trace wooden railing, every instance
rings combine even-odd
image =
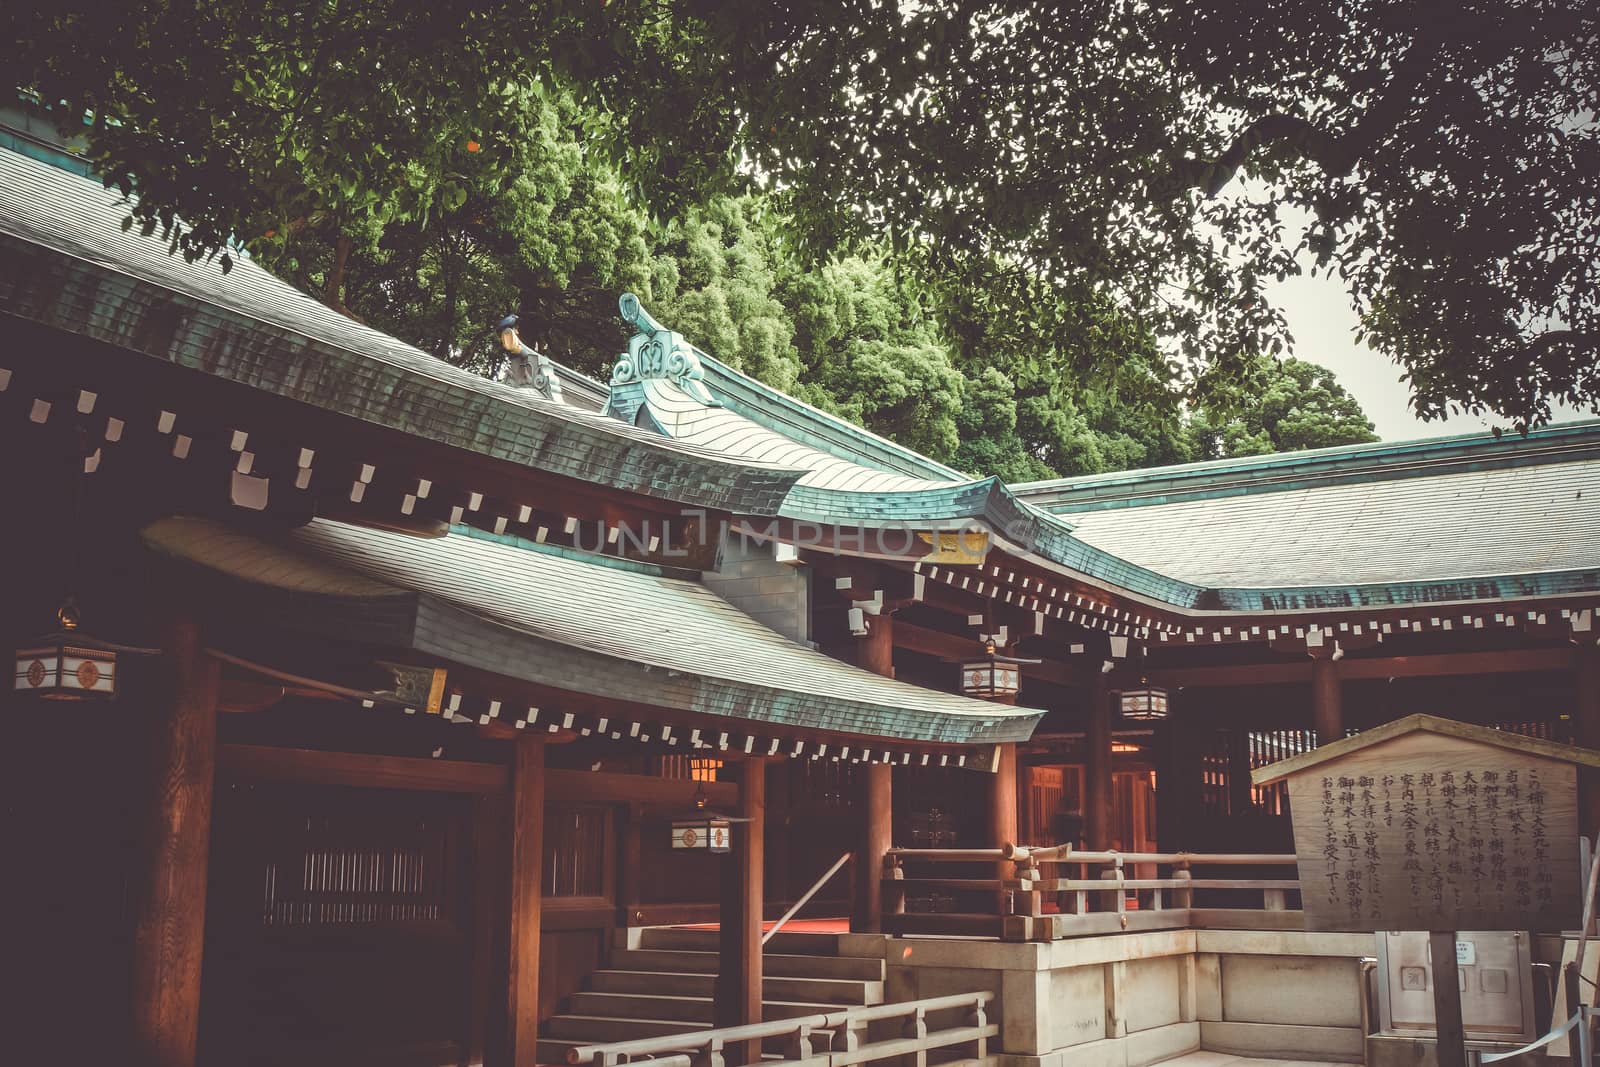
[[[606,1067],[649,1060],[651,1067],[722,1067],[725,1047],[748,1042],[782,1045],[782,1061],[762,1060],[762,1067],[790,1067],[801,1063],[818,1067],[847,1067],[900,1056],[917,1067],[927,1067],[929,1051],[963,1045],[971,1047],[971,1060],[983,1061],[988,1055],[988,1039],[998,1035],[998,1025],[988,1020],[987,1007],[994,997],[992,992],[975,992],[901,1003],[842,1009],[824,1014],[759,1023],[743,1026],[571,1048],[566,1057],[571,1065],[591,1064]],[[934,1030],[929,1015],[957,1015],[957,1023]],[[893,1035],[895,1021],[901,1022],[899,1035]]]
[[[1294,855],[1262,854],[1132,853],[1075,850],[1068,846],[1033,848],[1010,846],[1003,849],[892,849],[886,854],[883,891],[886,932],[997,937],[1007,940],[1047,940],[1132,929],[1164,929],[1218,921],[1227,926],[1248,922],[1273,926],[1298,925],[1298,912],[1263,919],[1259,913],[1285,913],[1297,902],[1298,878],[1196,877],[1207,868],[1294,868]],[[907,914],[906,899],[927,892],[962,894],[966,899],[992,903],[974,910],[950,914]],[[908,864],[916,869],[982,865],[1002,873],[1008,864],[1015,864],[1015,878],[908,874]],[[1196,893],[1216,898],[1197,908]]]

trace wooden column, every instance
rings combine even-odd
[[[508,1047],[504,1062],[511,1067],[532,1067],[536,1064],[539,1018],[540,936],[545,795],[545,751],[543,738],[525,735],[515,741],[511,779],[511,892],[507,942],[508,960],[507,1015]]]
[[[894,677],[893,658],[893,617],[886,612],[876,616],[868,616],[866,620],[868,631],[867,636],[857,639],[857,662],[863,669],[888,677]]]
[[[1576,727],[1576,743],[1583,747],[1600,750],[1600,645],[1591,642],[1575,647],[1573,660],[1575,691],[1573,714]],[[1579,811],[1580,832],[1592,841],[1600,828],[1600,772],[1593,768],[1579,767],[1580,806]]]
[[[1229,761],[1229,815],[1236,818],[1251,810],[1253,805],[1248,727],[1236,725],[1230,728],[1228,735]]]
[[[884,855],[892,845],[893,773],[890,764],[872,763],[857,766],[858,791],[857,800],[860,834],[858,838],[853,870],[854,900],[850,925],[853,932],[878,933],[882,931],[882,880]],[[858,643],[858,663],[865,669],[884,676],[893,676],[892,616],[884,614],[868,618],[869,635]]]
[[[1313,722],[1317,732],[1319,746],[1338,740],[1344,736],[1341,683],[1336,664],[1331,658],[1324,656],[1312,660],[1312,688]]]
[[[885,854],[892,845],[892,767],[886,764],[872,763],[858,766],[859,791],[858,796],[860,833],[854,862],[854,906],[850,925],[852,932],[882,933],[882,892],[883,862]]]
[[[220,676],[217,662],[204,654],[199,626],[189,618],[170,626],[163,648],[173,688],[131,713],[149,713],[154,734],[153,777],[143,854],[147,859],[135,900],[132,958],[132,1061],[142,1067],[188,1067],[196,1062],[211,820],[216,759],[216,703]]]
[[[749,756],[740,762],[738,815],[743,821],[732,824],[731,852],[723,858],[722,898],[720,916],[720,957],[713,1018],[717,1028],[751,1024],[762,1021],[762,936],[763,928],[766,759]],[[731,1044],[724,1050],[730,1067],[760,1062],[760,1041]]]
[[[618,925],[633,926],[641,901],[642,833],[645,805],[635,802],[628,805],[620,830],[617,882],[617,899]]]
[[[1018,795],[1017,752],[1015,743],[1002,743],[998,747],[995,771],[991,776],[989,806],[989,834],[991,847],[1001,847],[1018,843]],[[1016,877],[1016,863],[1002,860],[996,867],[994,877],[1004,881]],[[1007,914],[1008,893],[1002,892],[997,896],[1001,914]]]
[[[1102,674],[1096,677],[1090,688],[1087,711],[1085,786],[1085,833],[1087,848],[1092,851],[1102,851],[1111,848],[1113,807],[1112,792],[1112,733],[1110,695],[1106,675]]]

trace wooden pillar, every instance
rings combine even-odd
[[[1092,851],[1102,851],[1111,848],[1113,807],[1112,792],[1112,734],[1110,697],[1106,675],[1102,674],[1095,678],[1090,688],[1087,715],[1085,786],[1085,833],[1087,848]]]
[[[1017,751],[1015,742],[999,744],[994,773],[990,776],[989,819],[990,847],[1003,847],[1018,843]],[[1016,878],[1016,863],[1002,860],[996,867],[995,877],[1003,881]],[[1002,892],[997,896],[1001,914],[1006,914],[1007,893]]]
[[[886,763],[858,765],[857,774],[859,785],[858,798],[860,831],[854,863],[855,896],[851,924],[851,932],[882,933],[882,884],[884,855],[892,844],[892,767]]]
[[[990,841],[992,848],[1018,843],[1018,788],[1017,747],[1015,743],[999,744],[995,770],[991,778],[989,811],[990,819]]]
[[[893,657],[893,618],[886,612],[876,616],[868,616],[866,620],[868,631],[866,636],[858,639],[857,648],[858,665],[871,672],[888,677],[894,677]]]
[[[1324,656],[1312,660],[1312,690],[1313,720],[1320,746],[1344,737],[1341,684],[1336,663],[1331,658]]]
[[[1253,806],[1249,741],[1249,730],[1247,726],[1236,724],[1229,728],[1228,737],[1229,763],[1228,771],[1229,789],[1229,815],[1236,819],[1248,812]]]
[[[507,944],[509,963],[507,995],[508,1048],[505,1062],[511,1067],[532,1067],[537,1061],[539,1017],[540,939],[545,791],[545,750],[543,738],[525,735],[515,741],[511,781],[511,889]]]
[[[1574,650],[1574,670],[1575,696],[1573,712],[1576,729],[1576,743],[1583,747],[1600,750],[1600,646],[1592,643],[1578,645]],[[1579,767],[1580,806],[1579,810],[1580,832],[1592,841],[1600,828],[1600,772],[1593,768]]]
[[[720,962],[714,1009],[714,1024],[720,1028],[762,1022],[762,938],[763,928],[766,759],[747,756],[739,766],[739,794],[738,815],[743,821],[732,824],[731,851],[724,858],[720,920]],[[760,1041],[730,1044],[724,1051],[730,1067],[760,1063]]]
[[[893,798],[892,793],[893,771],[889,764],[870,763],[857,766],[858,791],[857,798],[860,833],[858,838],[853,871],[854,899],[850,927],[853,932],[882,933],[882,884],[884,855],[892,845]],[[868,635],[858,643],[858,663],[865,669],[884,676],[893,676],[892,616],[884,614],[868,618]]]
[[[142,1067],[190,1067],[196,1060],[216,747],[216,705],[219,681],[219,664],[204,654],[199,627],[192,619],[183,619],[170,626],[163,647],[173,687],[148,706],[154,730],[153,777],[143,855],[147,858],[135,901],[132,955],[132,1061]]]
[[[634,925],[640,913],[641,900],[642,834],[645,806],[636,802],[628,805],[620,832],[617,883],[617,908],[619,925],[626,926]]]

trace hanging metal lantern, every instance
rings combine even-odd
[[[698,785],[693,799],[695,811],[692,815],[676,818],[672,821],[672,848],[704,850],[716,853],[726,853],[731,849],[730,818],[707,810],[708,799],[703,786]]]
[[[966,662],[961,665],[963,691],[965,695],[981,699],[988,699],[1000,696],[1014,696],[1020,689],[1020,673],[1018,663],[1003,659],[991,658],[983,660]]]
[[[1124,719],[1136,721],[1156,721],[1165,720],[1169,714],[1168,691],[1162,687],[1149,685],[1145,679],[1141,679],[1139,687],[1122,690],[1120,701],[1121,714]]]
[[[114,699],[117,694],[118,659],[120,654],[155,654],[156,650],[132,647],[99,640],[82,632],[76,606],[68,599],[57,611],[58,630],[33,641],[16,652],[14,690],[20,694],[34,695],[44,699],[89,701]]]
[[[728,820],[712,814],[708,814],[689,819],[674,820],[672,826],[672,849],[701,849],[716,853],[727,853],[731,847],[730,824]]]

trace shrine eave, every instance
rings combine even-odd
[[[338,638],[358,632],[365,643],[414,652],[528,684],[738,724],[756,723],[790,732],[834,734],[934,745],[985,745],[1028,738],[1044,712],[984,702],[895,681],[846,664],[770,630],[696,582],[587,561],[460,530],[444,538],[422,539],[322,520],[270,540],[199,519],[167,519],[146,528],[145,541],[159,554],[210,571],[215,599],[264,622],[298,632]]]
[[[0,151],[0,311],[69,334],[84,336],[205,374],[483,456],[683,505],[753,515],[774,515],[788,489],[803,473],[703,450],[462,370],[335,312],[244,259],[225,276],[215,263],[189,263],[167,252],[164,243],[120,228],[126,208],[97,184],[9,152]]]

